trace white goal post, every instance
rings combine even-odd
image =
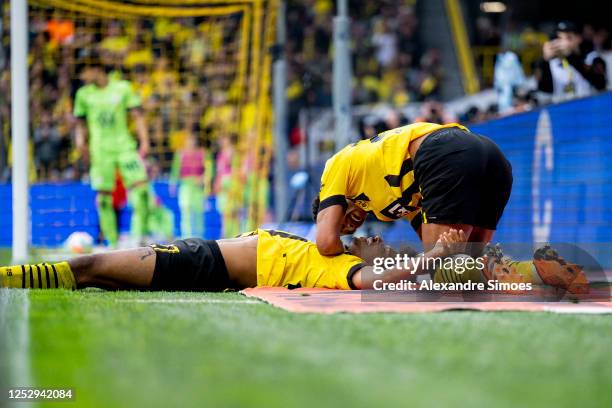
[[[30,224],[29,216],[28,165],[29,114],[28,69],[27,55],[28,51],[28,0],[11,0],[10,9],[11,80],[11,118],[12,156],[12,204],[13,214],[12,259],[13,263],[21,263],[26,261],[28,257],[28,251]]]

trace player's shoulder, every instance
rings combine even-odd
[[[87,84],[82,86],[77,90],[75,95],[78,97],[79,96],[83,96],[92,93],[93,90],[94,92],[95,86],[92,84]]]
[[[413,128],[415,124],[411,124],[403,126],[387,130],[382,132],[377,135],[379,138],[383,138],[387,136],[394,135],[404,134],[410,132]]]
[[[122,79],[118,79],[111,81],[109,85],[113,87],[113,89],[117,90],[126,91],[131,91],[132,89],[132,84],[130,81]]]
[[[449,123],[443,124],[428,122],[417,122],[389,130],[381,133],[377,136],[378,140],[382,140],[384,144],[393,144],[395,143],[403,145],[406,141],[410,141],[440,129],[447,128],[451,128],[456,127],[468,131],[466,127],[458,123]]]
[[[362,264],[360,265],[365,266],[364,260],[357,256],[349,252],[344,252],[346,253],[341,254],[336,257],[335,257],[339,263],[347,265]]]
[[[335,154],[333,158],[342,160],[343,158],[352,157],[361,153],[367,150],[372,144],[372,139],[363,139],[347,145]]]
[[[382,132],[377,136],[380,138],[386,138],[390,136],[397,135],[403,135],[410,134],[420,129],[426,128],[436,124],[424,122],[417,122],[398,127],[390,129],[386,131]]]
[[[342,273],[347,274],[347,272],[351,279],[352,275],[361,269],[367,266],[364,260],[350,253],[346,252],[345,253],[331,257],[327,257],[321,256],[330,267],[338,271],[342,271]]]
[[[301,242],[304,246],[312,243],[305,238],[300,236],[286,231],[274,229],[258,229],[258,235],[262,235],[265,234],[278,239],[284,240],[288,240],[294,242]]]
[[[333,170],[332,169],[336,170],[342,167],[347,166],[350,162],[350,145],[339,151],[326,161],[324,172],[326,173]]]

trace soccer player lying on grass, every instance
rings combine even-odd
[[[295,235],[273,230],[258,230],[233,239],[206,241],[196,238],[175,241],[172,245],[158,245],[84,256],[61,263],[0,267],[0,287],[25,288],[75,288],[96,287],[110,289],[213,291],[261,286],[345,289],[371,289],[376,281],[380,284],[415,279],[415,275],[429,271],[393,268],[384,270],[381,274],[374,274],[374,258],[394,258],[398,253],[378,238],[355,238],[343,254],[328,257],[319,254],[315,244]],[[441,267],[433,273],[434,282],[485,282],[492,279],[507,282],[545,284],[566,289],[572,293],[584,293],[589,290],[586,278],[578,266],[566,263],[551,247],[537,249],[533,261],[515,262],[503,255],[498,247],[487,247],[483,269],[464,270],[460,273]],[[462,230],[451,230],[440,235],[435,246],[415,262],[408,262],[412,267],[423,268],[429,259],[444,257],[461,252],[466,238]]]
[[[72,289],[90,287],[113,289],[206,291],[219,291],[260,286],[348,289],[372,289],[374,279],[390,283],[414,277],[410,270],[390,269],[376,275],[372,273],[373,258],[395,256],[397,252],[384,244],[380,238],[355,238],[345,253],[331,257],[320,255],[315,244],[305,239],[285,232],[259,229],[236,238],[210,241],[194,238],[176,241],[170,245],[158,245],[83,256],[55,264],[21,265],[0,268],[0,287],[25,288],[65,288]],[[427,258],[443,257],[451,254],[451,244],[466,240],[463,231],[451,230],[441,235],[436,245],[423,256]]]

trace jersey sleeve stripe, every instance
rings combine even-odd
[[[353,281],[353,277],[355,274],[357,272],[367,265],[364,263],[360,263],[351,267],[347,275],[347,280],[349,287],[353,290],[358,290],[358,288],[354,285]]]
[[[324,209],[334,205],[341,205],[345,211],[348,206],[345,196],[343,195],[335,195],[327,198],[321,201],[319,205],[319,211],[322,211]]]

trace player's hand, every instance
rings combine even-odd
[[[455,254],[460,253],[465,250],[465,243],[467,240],[466,236],[463,230],[449,229],[451,230],[441,233],[433,249],[435,256],[443,257]]]

